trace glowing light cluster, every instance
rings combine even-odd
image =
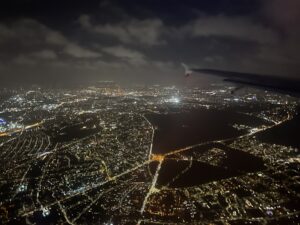
[[[171,97],[171,98],[166,101],[166,102],[175,103],[177,104],[180,103],[180,98],[176,97]]]

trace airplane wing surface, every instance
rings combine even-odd
[[[189,68],[185,69],[191,74],[191,72],[195,73],[211,75],[220,77],[224,78],[224,81],[234,83],[241,85],[250,86],[255,86],[255,87],[273,91],[288,94],[296,97],[300,97],[300,80],[295,79],[276,76],[247,73],[243,73],[230,71],[226,71],[211,69],[206,69]]]

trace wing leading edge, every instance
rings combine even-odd
[[[276,76],[247,73],[243,73],[230,71],[226,71],[210,69],[202,69],[192,68],[187,70],[191,72],[216,76],[224,78],[224,82],[225,81],[242,85],[252,86],[264,89],[291,95],[291,96],[300,97],[300,80],[289,78],[280,77]]]

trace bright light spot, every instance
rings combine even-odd
[[[43,207],[40,209],[42,209],[42,213],[43,217],[49,216],[50,215],[50,211],[49,208],[41,206]]]
[[[177,97],[173,97],[169,99],[165,102],[176,103],[176,104],[180,103],[180,99]]]
[[[21,192],[25,192],[27,189],[27,185],[25,184],[21,184],[17,189],[17,193]]]
[[[6,125],[6,121],[4,119],[0,118],[0,125]]]
[[[152,160],[157,161],[163,161],[164,160],[164,156],[162,155],[156,154],[152,154]]]

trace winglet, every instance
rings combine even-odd
[[[180,64],[184,67],[185,73],[185,77],[189,77],[192,73],[192,69],[191,71],[188,66],[186,64],[182,63]]]

